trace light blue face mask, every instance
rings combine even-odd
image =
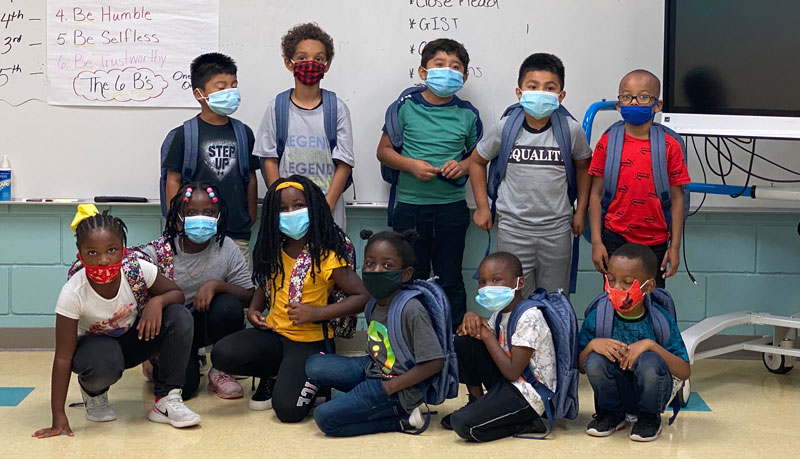
[[[450,97],[463,87],[463,73],[447,68],[433,68],[427,70],[427,76],[425,82],[428,87],[435,94],[440,97]]]
[[[197,244],[202,244],[210,240],[217,232],[217,218],[208,216],[189,216],[184,218],[183,226],[185,235],[189,238],[189,240]]]
[[[289,212],[281,212],[279,219],[279,228],[282,233],[295,240],[299,240],[307,234],[309,223],[308,208],[304,208]]]
[[[475,298],[476,302],[488,312],[493,313],[501,310],[508,306],[515,296],[515,292],[518,288],[519,284],[519,278],[517,278],[517,283],[515,288],[504,286],[486,286],[478,290],[478,294]]]
[[[226,116],[232,114],[238,109],[241,99],[238,88],[231,88],[222,90],[209,94],[209,96],[205,98],[210,109],[216,114]]]
[[[520,100],[520,104],[526,113],[532,116],[536,119],[540,119],[548,117],[559,107],[559,94],[554,93],[547,91],[523,91]]]

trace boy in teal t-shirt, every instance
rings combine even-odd
[[[450,39],[438,39],[428,43],[423,49],[419,75],[427,87],[424,91],[415,93],[400,102],[398,110],[398,124],[403,136],[402,152],[395,151],[384,125],[376,156],[385,165],[399,171],[397,186],[397,204],[393,211],[393,230],[401,232],[414,227],[420,236],[414,246],[416,258],[415,279],[428,279],[431,274],[431,265],[450,301],[454,330],[458,327],[466,310],[466,294],[462,276],[462,260],[470,214],[466,204],[464,187],[469,168],[468,152],[472,151],[482,136],[482,126],[477,108],[454,95],[466,83],[469,56],[462,44]]]

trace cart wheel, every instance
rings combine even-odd
[[[686,379],[683,383],[683,385],[681,389],[676,395],[678,398],[681,408],[685,408],[688,404],[689,398],[691,393],[690,380]]]
[[[787,365],[785,356],[779,354],[769,353],[764,353],[762,359],[765,366],[771,373],[778,374],[785,374],[792,370],[793,365]]]

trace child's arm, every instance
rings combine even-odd
[[[438,358],[425,362],[419,363],[405,373],[394,378],[382,381],[382,384],[388,395],[390,395],[415,385],[435,375],[441,371],[444,365],[444,358]]]
[[[589,166],[591,162],[591,158],[574,161],[576,171],[577,191],[577,196],[576,211],[573,220],[572,228],[574,236],[579,236],[584,232],[586,225],[586,216],[589,204],[589,198],[592,185],[592,177],[588,173]]]
[[[677,271],[680,264],[680,247],[682,235],[684,218],[684,199],[682,186],[670,186],[671,202],[671,210],[672,220],[670,232],[670,244],[661,266],[661,270],[666,271],[668,266],[669,270],[664,275],[665,278],[673,276]]]
[[[487,231],[491,230],[492,226],[492,219],[487,190],[487,177],[486,166],[489,162],[479,155],[477,148],[472,151],[469,169],[470,180],[476,205],[476,210],[473,216],[473,220],[478,227]]]
[[[73,436],[64,407],[71,376],[71,365],[77,341],[78,320],[56,314],[56,347],[52,370],[51,385],[51,399],[52,427],[37,430],[32,436],[38,438],[45,438],[59,435],[63,432],[69,436]]]
[[[266,186],[269,187],[279,178],[279,160],[276,158],[262,158],[262,164],[261,164],[263,176]]]
[[[334,159],[335,167],[334,175],[326,196],[326,200],[331,210],[333,210],[345,188],[348,178],[352,172],[352,167],[341,160]]]
[[[602,197],[603,177],[599,176],[591,176],[591,189],[589,199],[590,223],[591,230],[592,258],[593,263],[597,271],[606,275],[606,265],[608,261],[608,254],[602,240],[602,230],[603,226],[601,201]]]
[[[366,304],[370,297],[361,280],[352,268],[345,266],[333,270],[331,276],[335,284],[349,296],[344,300],[321,307],[315,307],[302,303],[288,303],[288,316],[294,325],[326,321],[332,319],[357,314],[363,312]]]
[[[248,213],[250,217],[250,227],[254,224],[257,218],[257,209],[258,189],[258,185],[256,175],[252,170],[249,174],[249,180],[247,192],[247,197]]]
[[[148,288],[151,298],[143,309],[139,324],[137,327],[138,332],[138,338],[147,341],[151,338],[155,338],[160,332],[162,315],[162,310],[166,307],[173,304],[184,304],[185,298],[183,293],[179,287],[171,280],[160,273],[158,273],[154,283]]]
[[[629,345],[627,354],[620,362],[620,367],[624,370],[632,369],[633,365],[642,353],[648,351],[656,352],[666,363],[672,375],[684,381],[690,378],[691,370],[690,363],[672,353],[654,341],[649,339],[645,339]]]
[[[417,180],[424,181],[428,181],[434,178],[441,170],[424,161],[403,156],[395,151],[387,134],[383,132],[377,150],[377,159],[382,163],[394,169],[408,172],[414,175]]]
[[[487,329],[480,329],[480,338],[484,343],[490,355],[503,376],[509,381],[516,381],[521,375],[523,371],[529,363],[534,351],[532,348],[520,346],[512,346],[510,356],[505,353],[500,344],[494,332]]]
[[[172,199],[175,195],[180,187],[182,175],[178,172],[172,171],[168,171],[167,174],[165,186],[165,197],[167,201],[167,208],[169,208],[170,203]]]
[[[451,160],[447,161],[441,169],[441,172],[444,177],[452,180],[457,179],[465,175],[469,175],[471,160],[471,156],[469,156],[461,161]]]
[[[247,304],[251,301],[254,291],[253,287],[248,289],[238,285],[220,280],[213,279],[205,282],[200,288],[195,295],[193,303],[194,309],[200,312],[207,311],[214,296],[218,293],[226,293],[236,296],[243,304]]]
[[[255,327],[264,330],[270,329],[270,327],[266,325],[266,321],[262,314],[266,307],[266,293],[263,286],[260,286],[256,288],[251,300],[247,313],[247,320]]]

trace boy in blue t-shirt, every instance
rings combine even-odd
[[[656,256],[652,250],[642,244],[625,244],[615,251],[608,262],[606,285],[609,300],[615,311],[610,338],[597,337],[596,329],[598,308],[591,311],[584,320],[579,336],[579,368],[586,373],[594,392],[596,413],[586,429],[588,435],[600,437],[608,436],[625,427],[626,413],[636,415],[637,419],[631,431],[630,438],[635,441],[654,441],[661,432],[661,414],[673,393],[673,386],[689,378],[691,372],[687,351],[674,317],[658,304],[651,303],[651,308],[657,308],[669,324],[669,339],[664,347],[657,343],[652,314],[645,305],[644,296],[654,291],[658,265]]]
[[[377,150],[377,158],[381,163],[400,172],[397,183],[397,204],[393,211],[393,230],[400,232],[414,228],[420,236],[414,246],[416,260],[415,279],[429,279],[431,272],[431,265],[449,299],[454,330],[459,326],[466,311],[466,293],[462,275],[462,261],[470,215],[465,198],[465,177],[469,172],[469,159],[467,153],[472,151],[482,136],[482,126],[477,108],[454,95],[468,78],[469,55],[462,44],[445,38],[429,42],[423,49],[418,74],[427,86],[424,92],[418,92],[405,99],[399,107],[397,117],[403,140],[402,153],[398,153],[393,147],[385,125]]]

